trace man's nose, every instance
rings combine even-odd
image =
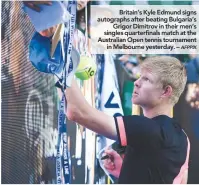
[[[137,79],[134,83],[134,84],[136,87],[140,87],[140,79]]]

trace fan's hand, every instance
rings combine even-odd
[[[41,11],[41,7],[40,9],[39,5],[52,5],[52,1],[42,0],[44,1],[23,1],[23,4],[33,10],[39,12]]]

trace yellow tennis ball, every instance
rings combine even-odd
[[[76,77],[82,80],[87,80],[91,77],[95,75],[96,71],[96,65],[93,59],[93,58],[86,56],[81,56],[80,58],[80,62],[77,68],[75,73]]]

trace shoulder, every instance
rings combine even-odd
[[[186,146],[188,141],[188,137],[182,128],[177,120],[164,115],[160,115],[162,116],[155,117],[154,120],[160,125],[161,135],[164,141],[164,143],[168,145],[179,146],[185,145]]]
[[[149,136],[149,137],[153,135],[154,136],[160,135],[160,127],[155,120],[143,116],[131,115],[133,116],[128,116],[116,117],[115,119],[116,127],[119,132],[124,132],[125,130],[125,134],[132,137],[145,137]]]
[[[169,117],[165,115],[160,115],[158,116],[153,118],[154,121],[160,126],[161,130],[163,130],[167,131],[171,134],[173,134],[173,132],[181,132],[181,133],[183,132],[181,127],[179,123],[173,118]]]

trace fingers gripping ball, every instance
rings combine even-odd
[[[85,56],[81,56],[80,58],[80,62],[78,66],[75,74],[77,78],[78,78],[82,80],[87,80],[91,77],[95,75],[96,71],[96,65],[94,61],[91,57]]]

